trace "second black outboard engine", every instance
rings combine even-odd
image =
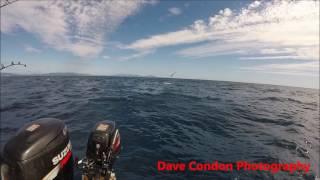
[[[43,118],[29,123],[19,130],[15,136],[13,137],[5,144],[2,155],[1,170],[1,180],[50,180],[54,179],[73,180],[73,161],[68,131],[63,121],[52,118]]]
[[[78,166],[83,172],[82,179],[105,179],[107,180],[112,179],[112,180],[116,179],[112,167],[117,156],[120,152],[121,147],[120,140],[120,135],[118,130],[116,127],[115,122],[111,121],[101,121],[96,124],[94,128],[90,134],[87,145],[86,157],[78,162]]]

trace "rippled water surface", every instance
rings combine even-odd
[[[106,119],[115,120],[119,127],[122,138],[122,152],[115,165],[118,179],[253,179],[315,179],[316,174],[319,178],[319,90],[277,86],[239,83],[212,81],[188,80],[149,78],[93,77],[1,77],[1,147],[24,123],[44,117],[54,117],[64,120],[70,131],[74,153],[80,157],[84,155],[89,132],[96,122]],[[215,160],[223,162],[233,162],[239,160],[246,160],[252,162],[293,162],[298,160],[302,162],[311,163],[312,171],[304,175],[297,173],[291,175],[286,172],[281,172],[274,175],[268,172],[254,171],[235,171],[227,173],[217,172],[158,172],[155,167],[158,160],[178,161],[187,162],[191,160],[196,160],[200,162],[211,162]]]

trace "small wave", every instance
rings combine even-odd
[[[93,88],[88,89],[88,91],[95,92],[99,91],[99,89],[95,87],[91,87]]]
[[[180,98],[188,100],[199,100],[203,99],[201,97],[187,94],[179,94],[171,92],[165,91],[167,92],[162,92],[162,93],[158,95],[162,96],[167,97],[167,96],[177,98],[179,99]]]
[[[263,92],[265,93],[272,92],[273,94],[273,92],[277,93],[281,93],[283,91],[281,89],[277,88],[273,88],[269,89],[264,89]]]
[[[299,100],[291,98],[277,97],[267,97],[263,98],[260,98],[260,100],[267,101],[271,101],[286,102],[291,102],[299,104],[303,104],[316,105],[315,103],[309,103],[303,102]]]
[[[2,133],[6,133],[4,134],[16,132],[18,131],[18,128],[5,127],[0,129]]]
[[[26,109],[32,108],[33,107],[32,105],[34,104],[30,104],[25,102],[14,102],[14,103],[1,107],[0,111],[2,112],[15,110]]]
[[[205,98],[209,100],[218,101],[222,99],[218,97],[217,97],[208,96]]]
[[[286,100],[290,102],[292,102],[300,104],[305,104],[303,102],[292,98],[287,98]]]
[[[272,140],[266,143],[266,145],[270,145],[275,146],[282,148],[291,150],[295,150],[296,148],[296,143],[288,141],[289,140],[281,139],[276,139]]]
[[[277,101],[282,102],[285,100],[283,98],[275,97],[266,97],[264,98],[260,98],[260,100],[267,101]]]
[[[304,158],[309,159],[309,151],[306,149],[302,147],[298,146],[296,148],[296,152],[297,152],[299,156]]]
[[[64,97],[69,98],[80,98],[83,96],[80,94],[64,94]]]
[[[288,126],[294,124],[294,122],[290,120],[278,119],[262,118],[251,118],[250,120],[257,122],[260,122],[266,124],[274,124],[284,126]]]
[[[126,97],[103,97],[99,98],[89,99],[90,102],[116,102],[123,101],[127,101],[130,99]]]

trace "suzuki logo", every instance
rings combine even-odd
[[[71,152],[71,143],[69,140],[69,142],[65,148],[56,156],[52,159],[53,166],[54,165],[55,165],[59,163],[67,154],[70,150]]]

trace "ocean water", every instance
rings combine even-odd
[[[1,77],[1,147],[24,124],[30,121],[45,117],[54,117],[64,120],[70,131],[74,154],[79,157],[84,156],[88,134],[96,122],[107,119],[116,121],[120,130],[122,143],[122,151],[115,164],[116,175],[119,180],[136,179],[232,179],[236,180],[247,179],[314,179],[319,176],[319,90],[268,85],[212,81],[150,78],[100,77],[22,77]],[[225,173],[216,171],[206,172],[158,172],[156,165],[158,160],[177,162],[187,162],[194,159],[200,162],[211,162],[217,160],[221,162],[234,162],[242,159],[251,162],[280,163],[290,163],[298,160],[305,163],[311,163],[311,172],[306,174],[281,172],[274,174],[263,171],[234,171]],[[80,179],[78,170],[76,170],[76,179]]]

